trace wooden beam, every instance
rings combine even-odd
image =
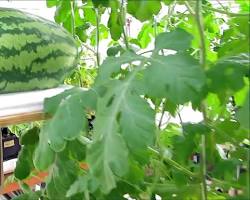
[[[45,119],[45,116],[43,112],[33,112],[29,113],[26,113],[14,115],[8,116],[0,117],[0,127],[5,127],[11,125],[24,123],[29,122],[43,120]]]

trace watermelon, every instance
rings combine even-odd
[[[6,8],[0,8],[0,93],[4,93],[35,90],[56,87],[61,84],[67,75],[77,66],[79,54],[76,42],[72,36],[64,29],[60,25],[37,16],[32,15],[18,10]]]

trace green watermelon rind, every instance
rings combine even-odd
[[[42,18],[18,10],[6,8],[0,8],[0,93],[5,93],[25,91],[46,89],[59,86],[63,81],[74,69],[77,65],[79,56],[76,42],[72,36],[63,28],[59,25]]]

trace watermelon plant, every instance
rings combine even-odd
[[[31,175],[34,170],[49,172],[45,187],[40,192],[32,192],[22,181],[21,183],[26,193],[16,199],[46,199],[51,200],[74,199],[99,200],[139,199],[143,200],[160,199],[195,199],[209,200],[230,199],[249,199],[249,61],[249,1],[245,0],[228,1],[223,3],[219,1],[145,0],[89,0],[83,1],[47,0],[47,6],[56,8],[55,21],[67,29],[82,47],[79,65],[71,77],[64,81],[76,86],[44,102],[45,111],[51,118],[45,121],[40,128],[34,127],[21,136],[22,149],[14,176],[21,181]],[[191,120],[195,110],[203,116],[200,120]],[[186,108],[192,110],[185,120],[183,112]]]

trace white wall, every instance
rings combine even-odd
[[[13,8],[19,9],[33,14],[43,17],[50,20],[54,21],[54,14],[55,8],[47,8],[46,5],[46,0],[25,0],[27,1],[19,0],[0,0],[0,7],[4,7]]]

